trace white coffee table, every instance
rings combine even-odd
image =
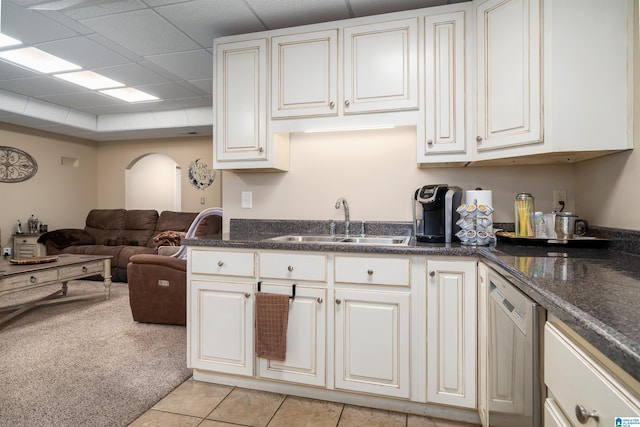
[[[67,297],[67,282],[96,275],[102,275],[104,286],[104,299],[110,299],[111,277],[111,256],[91,255],[61,254],[54,261],[35,264],[18,264],[10,262],[7,258],[0,259],[0,302],[3,297],[14,293],[59,283],[61,287],[51,294],[26,303],[2,308],[0,312],[9,312],[5,317],[0,317],[0,325],[17,316],[39,305],[48,304],[54,301],[63,302],[95,296],[95,295],[71,297]]]

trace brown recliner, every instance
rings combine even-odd
[[[127,267],[130,306],[132,311],[133,319],[138,322],[186,325],[186,291],[187,261],[178,257],[150,254],[137,254],[130,257]],[[200,221],[192,238],[205,237],[209,239],[221,237],[222,225],[222,217],[217,215],[210,215]]]
[[[161,255],[139,254],[131,257],[128,265],[129,297],[132,314],[135,321],[149,323],[159,323],[181,325],[186,325],[186,272],[187,264],[186,260]]]

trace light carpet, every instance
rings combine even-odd
[[[182,326],[137,323],[133,321],[129,305],[127,284],[113,283],[110,301],[97,298],[38,307],[0,327],[0,426],[127,426],[190,376],[191,372],[186,366],[186,328]],[[102,292],[102,282],[88,281],[71,281],[68,296]]]

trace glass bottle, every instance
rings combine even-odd
[[[522,192],[517,195],[515,201],[515,233],[516,237],[535,237],[534,220],[534,213],[535,211],[534,198],[530,193]]]

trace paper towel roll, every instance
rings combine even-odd
[[[491,206],[493,209],[492,198],[492,190],[466,190],[465,202],[467,205],[472,204]],[[493,226],[491,225],[485,228],[487,232],[493,232]],[[492,224],[493,222],[493,213],[488,216]]]
[[[465,203],[468,204],[487,205],[493,207],[492,198],[492,190],[467,190],[466,193]]]

